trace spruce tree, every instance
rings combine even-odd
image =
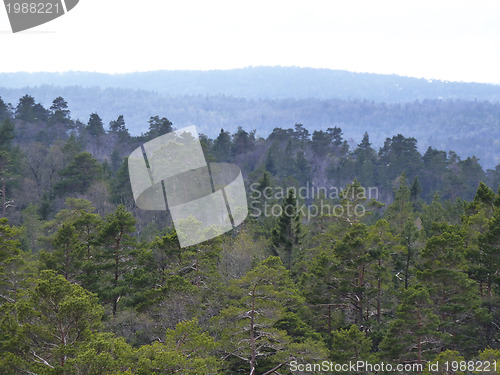
[[[272,245],[276,256],[283,252],[285,256],[285,263],[288,269],[290,269],[292,264],[292,256],[293,250],[298,245],[299,245],[304,234],[301,223],[300,211],[297,208],[297,200],[293,189],[289,189],[286,196],[283,201],[281,207],[281,214],[277,219],[276,225],[272,232]]]

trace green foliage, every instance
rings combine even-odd
[[[336,363],[346,363],[360,361],[374,362],[377,358],[372,352],[372,341],[361,331],[357,325],[351,325],[350,329],[340,329],[332,332],[331,343],[332,349],[331,360]]]
[[[292,265],[292,255],[293,249],[299,245],[303,236],[301,224],[300,212],[297,208],[297,202],[294,191],[293,189],[289,189],[286,196],[281,205],[281,215],[278,217],[276,225],[272,232],[272,245],[276,255],[278,255],[280,251],[283,251],[285,255],[287,268],[290,269]]]
[[[103,298],[112,304],[112,314],[116,315],[118,303],[121,297],[129,292],[129,286],[124,277],[131,267],[135,248],[135,241],[131,234],[136,230],[134,226],[136,221],[129,211],[127,211],[123,205],[119,205],[114,212],[106,216],[99,234],[99,241],[102,245],[101,260],[101,266],[104,272],[103,278],[99,282]]]
[[[232,360],[227,363],[230,371],[236,371],[240,368],[249,367],[251,373],[257,369],[262,372],[278,366],[283,366],[293,358],[295,346],[287,332],[276,327],[292,329],[290,323],[284,323],[292,317],[287,311],[298,311],[304,301],[290,278],[289,274],[278,257],[270,257],[257,266],[240,279],[232,283],[232,304],[223,310],[215,320],[213,326],[220,339],[220,347],[227,358]],[[299,322],[294,322],[295,329],[307,329]],[[305,356],[310,358],[319,355],[314,351]],[[238,347],[234,345],[235,340],[241,343]]]
[[[122,204],[130,208],[133,204],[133,198],[132,189],[130,184],[130,180],[128,164],[128,158],[124,158],[116,174],[112,180],[111,185],[111,194],[110,198],[113,203],[118,204]]]
[[[424,360],[429,360],[433,354],[437,349],[441,333],[438,330],[439,318],[433,312],[433,304],[428,290],[420,285],[416,285],[405,290],[400,304],[397,309],[397,319],[393,320],[390,325],[386,335],[380,345],[382,356],[392,361],[401,361],[414,362],[422,364]]]
[[[222,128],[218,136],[215,140],[213,145],[212,152],[218,162],[229,162],[231,155],[231,139],[229,133]]]
[[[214,374],[218,373],[221,365],[220,360],[213,354],[216,347],[215,340],[206,333],[202,331],[196,319],[178,323],[175,330],[167,330],[165,342],[155,342],[150,345],[144,345],[137,351],[136,355],[138,359],[134,373],[140,375],[175,373],[179,372],[190,375]]]
[[[443,335],[444,345],[450,345],[455,348],[454,339],[460,338],[460,348],[470,353],[474,348],[479,348],[481,344],[477,338],[481,326],[465,324],[472,319],[476,319],[480,322],[489,318],[484,310],[480,308],[480,302],[476,285],[465,272],[465,233],[463,229],[445,224],[437,224],[433,227],[434,233],[422,251],[422,261],[419,265],[420,269],[417,273],[417,277],[424,287],[428,288],[430,294],[435,305],[434,312],[440,318],[439,328]]]
[[[351,139],[345,140],[339,127],[309,132],[301,123],[289,128],[275,128],[266,140],[241,127],[233,134],[223,129],[215,140],[202,134],[200,139],[208,160],[230,161],[239,165],[251,189],[250,206],[253,214],[267,204],[282,209],[279,217],[255,215],[240,227],[217,238],[182,249],[174,229],[168,212],[147,212],[136,207],[131,192],[126,155],[142,143],[172,130],[172,123],[165,118],[151,117],[149,132],[137,138],[129,135],[122,115],[111,121],[107,134],[95,112],[91,117],[96,124],[73,123],[66,101],[58,95],[48,112],[30,96],[22,97],[14,118],[11,109],[0,101],[0,192],[6,218],[0,221],[0,373],[79,374],[146,374],[178,372],[187,374],[288,373],[290,361],[307,362],[362,360],[414,363],[441,358],[458,358],[458,352],[471,359],[498,357],[500,330],[500,281],[499,277],[500,203],[498,168],[485,173],[474,157],[462,160],[455,153],[430,149],[420,157],[415,139],[399,135],[389,138],[377,154],[367,133],[350,152]],[[312,218],[300,216],[312,204],[337,207],[337,211]],[[315,188],[341,186],[345,188],[304,197],[297,193],[307,186]],[[192,219],[188,224],[198,228],[200,223]],[[373,104],[363,103],[367,111]]]
[[[407,185],[406,176],[404,172],[399,178],[399,186],[394,189],[394,202],[388,206],[385,212],[385,216],[391,225],[392,230],[399,235],[405,226],[406,222],[413,219],[413,208],[410,200],[411,196],[411,192]]]
[[[55,190],[61,195],[76,192],[83,193],[90,187],[92,183],[100,178],[102,171],[102,169],[98,162],[93,158],[91,154],[87,152],[84,152],[76,155],[71,163],[64,169],[60,173],[62,177],[62,181],[55,186]]]
[[[160,118],[159,116],[153,116],[148,120],[149,126],[149,130],[143,136],[144,142],[148,141],[170,132],[173,130],[172,124],[168,119],[164,117]]]
[[[39,103],[35,105],[35,99],[29,95],[25,95],[20,99],[15,111],[15,118],[26,122],[31,123],[41,121],[48,121],[48,111]]]
[[[14,138],[14,131],[15,127],[13,122],[9,119],[4,119],[0,124],[0,149],[2,150],[10,148],[11,142]]]
[[[2,122],[7,119],[11,118],[11,113],[10,113],[8,105],[3,101],[1,97],[0,98],[0,122]]]
[[[85,128],[87,130],[88,134],[92,136],[93,137],[98,137],[105,134],[105,132],[102,119],[100,117],[97,113],[92,113],[89,118],[87,125]]]
[[[50,108],[50,113],[48,121],[48,125],[62,124],[68,129],[72,128],[74,124],[70,117],[70,113],[67,102],[60,96],[54,99]]]
[[[135,367],[133,361],[135,353],[131,347],[127,344],[123,338],[117,338],[113,333],[94,333],[91,338],[80,345],[75,356],[67,359],[64,368],[64,374],[92,375],[125,374],[127,369]]]
[[[11,302],[15,301],[17,289],[20,288],[18,276],[22,271],[22,267],[24,262],[20,249],[20,243],[18,239],[21,233],[20,229],[15,227],[9,226],[7,218],[0,218],[0,306],[7,302]]]
[[[82,344],[91,340],[93,336],[93,331],[101,326],[102,309],[99,304],[96,296],[77,285],[71,284],[61,276],[49,271],[44,271],[39,274],[39,279],[34,280],[34,284],[27,292],[26,297],[8,306],[15,319],[5,319],[0,322],[3,326],[7,325],[8,332],[13,335],[11,340],[20,340],[21,345],[14,347],[3,338],[2,347],[16,365],[36,372],[50,374],[65,373],[67,358],[74,358],[79,353],[79,349]]]

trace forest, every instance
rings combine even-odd
[[[127,374],[323,374],[323,370],[300,368],[293,364],[366,362],[402,364],[465,363],[455,374],[477,374],[468,363],[498,363],[500,355],[500,165],[485,170],[474,154],[463,157],[454,152],[429,147],[421,154],[416,137],[388,133],[381,147],[373,148],[369,133],[360,134],[360,143],[352,145],[338,125],[310,131],[301,122],[275,128],[263,139],[253,129],[217,130],[216,136],[200,135],[203,151],[208,162],[228,162],[240,166],[247,189],[249,216],[243,224],[222,236],[181,249],[168,211],[145,211],[136,207],[130,185],[127,156],[140,145],[177,128],[166,113],[150,116],[145,133],[130,135],[125,116],[119,113],[106,125],[98,113],[89,113],[87,122],[73,119],[67,101],[58,95],[47,108],[27,93],[13,106],[0,99],[0,374],[80,374],[84,375]],[[422,373],[446,374],[443,368],[432,372],[427,365]],[[481,373],[498,373],[492,368]]]
[[[41,105],[49,109],[55,97],[62,96],[71,108],[72,119],[87,123],[90,113],[98,113],[105,124],[115,120],[119,114],[125,117],[130,134],[136,136],[148,130],[148,119],[162,113],[179,128],[196,125],[199,130],[212,138],[216,138],[221,128],[234,134],[240,126],[249,131],[256,130],[256,136],[267,138],[275,127],[287,128],[297,123],[302,124],[311,132],[337,127],[342,129],[344,138],[352,150],[361,142],[364,132],[368,132],[374,149],[382,147],[386,138],[400,133],[417,139],[419,152],[424,153],[429,146],[448,151],[453,150],[464,159],[475,154],[484,168],[493,168],[500,163],[500,104],[494,96],[487,100],[468,100],[460,96],[449,98],[433,97],[433,85],[422,91],[421,96],[430,95],[426,98],[395,102],[382,101],[383,95],[376,101],[365,99],[359,94],[352,97],[301,98],[299,90],[290,90],[290,94],[298,97],[278,98],[259,98],[219,95],[213,93],[200,95],[180,95],[164,96],[157,92],[134,89],[66,86],[46,86],[10,89],[0,88],[0,95],[11,111],[15,111],[19,98],[27,94],[36,98]],[[390,88],[380,83],[373,88],[381,92]],[[344,85],[356,87],[360,82],[349,80]],[[238,93],[244,95],[245,89]]]

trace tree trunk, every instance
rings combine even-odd
[[[379,276],[378,281],[378,287],[377,306],[377,323],[380,323],[381,319],[381,293],[382,295],[381,288],[381,279]],[[380,258],[378,262],[379,268],[380,269],[381,267],[381,262]]]
[[[421,363],[422,357],[422,353],[421,342],[422,342],[420,334],[417,336],[418,344],[418,357],[417,357],[419,366]],[[419,308],[418,310],[417,316],[418,320],[418,328],[420,332],[420,330],[422,326],[421,312]]]
[[[255,327],[255,321],[254,323],[255,315],[255,290],[257,286],[258,282],[254,285],[254,286],[252,290],[252,307],[250,313],[250,336],[251,348],[250,371],[250,375],[254,375],[255,373],[256,357],[257,355],[256,350]]]
[[[120,231],[120,235],[119,236],[116,240],[115,255],[115,269],[114,280],[114,284],[115,290],[118,286],[119,274],[120,248],[120,244],[123,231]],[[117,305],[119,297],[120,296],[113,296],[113,316],[115,316],[117,311]]]

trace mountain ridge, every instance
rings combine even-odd
[[[0,73],[0,86],[6,88],[19,88],[45,85],[62,86],[72,86],[108,88],[137,89],[155,92],[163,96],[190,95],[222,95],[252,99],[284,99],[288,98],[305,99],[362,99],[383,102],[405,102],[428,99],[454,99],[500,101],[500,85],[484,83],[443,81],[401,76],[393,74],[360,73],[341,70],[289,67],[249,67],[240,69],[220,70],[163,70],[157,71],[113,74],[75,71],[58,73],[41,72],[31,73],[22,72],[14,73]]]

